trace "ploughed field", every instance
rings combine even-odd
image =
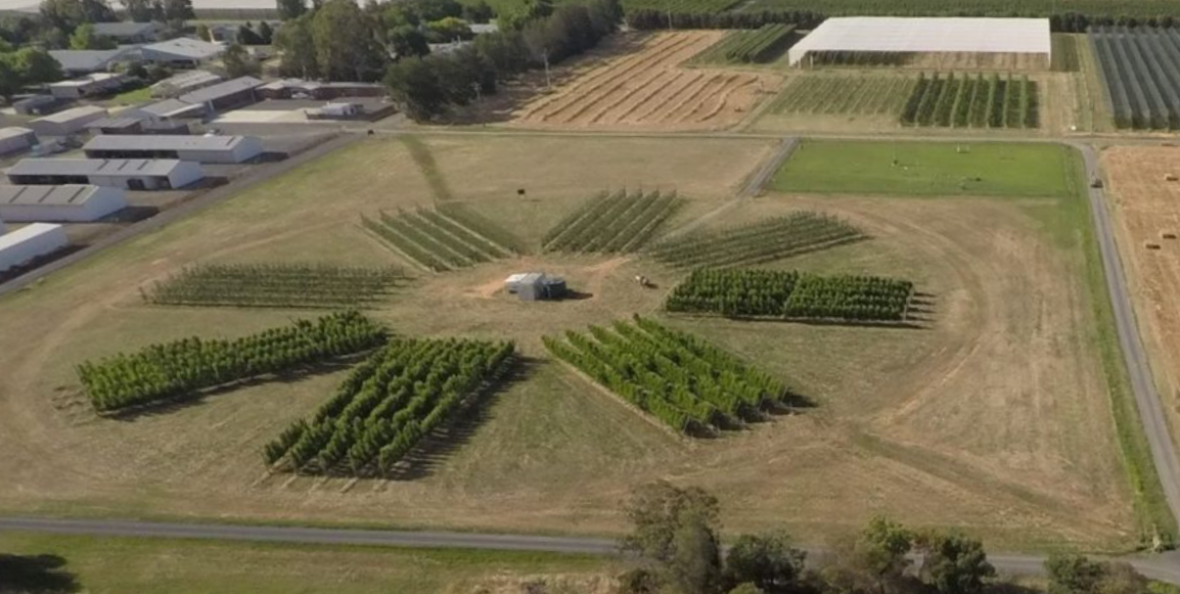
[[[715,30],[638,35],[615,43],[627,44],[629,39],[637,46],[632,50],[598,59],[589,58],[576,64],[571,72],[559,76],[562,80],[551,93],[540,96],[518,110],[513,122],[530,127],[686,129],[722,129],[738,124],[763,98],[764,94],[774,92],[782,79],[775,74],[682,67],[683,63],[721,41],[726,33]]]
[[[408,525],[440,528],[611,533],[625,526],[617,504],[633,486],[660,478],[717,492],[734,530],[779,523],[810,542],[884,512],[914,525],[963,527],[1002,547],[1067,541],[1093,548],[1127,547],[1140,541],[1092,333],[1095,324],[1076,232],[1088,220],[1071,209],[1065,181],[1030,186],[989,151],[960,153],[952,143],[911,148],[900,158],[919,161],[924,183],[893,182],[893,196],[867,194],[882,175],[900,175],[888,159],[847,187],[809,174],[809,194],[776,192],[734,204],[732,197],[776,143],[758,139],[492,137],[450,135],[420,139],[418,158],[398,139],[367,139],[48,279],[35,288],[0,300],[0,442],[10,455],[0,460],[0,510]],[[159,383],[148,394],[128,379],[162,361],[153,344],[169,345],[166,370],[200,386],[231,373],[234,384],[114,418],[97,414],[76,373],[81,362],[115,361],[110,368],[87,368],[107,403],[138,407],[189,386]],[[251,270],[281,285],[290,273],[372,288],[357,314],[325,318],[331,290],[262,304],[230,282]],[[563,302],[525,302],[503,292],[505,276],[532,270],[563,276],[577,295]],[[942,178],[983,167],[998,171],[982,188],[1019,200],[956,194]],[[1043,150],[1033,158],[1046,178],[1058,176],[1056,154]],[[411,245],[457,264],[430,272]],[[733,275],[748,288],[733,296],[713,280]],[[370,350],[371,323],[380,325],[385,345]],[[635,363],[659,367],[678,381],[664,382]],[[780,232],[793,236],[777,245],[756,239]],[[727,272],[690,278],[704,263]],[[365,225],[362,215],[393,230],[383,235]],[[151,301],[170,287],[184,299]],[[180,342],[194,336],[231,342]],[[651,237],[632,246],[618,237]]]

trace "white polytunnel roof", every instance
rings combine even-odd
[[[797,64],[810,52],[832,51],[855,52],[942,53],[1007,53],[1052,54],[1049,19],[1023,18],[965,18],[847,17],[843,18],[829,18],[789,50],[789,64]]]

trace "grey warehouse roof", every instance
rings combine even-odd
[[[32,185],[6,186],[0,185],[0,204],[15,205],[27,205],[80,206],[84,204],[99,190],[98,186],[90,185],[63,185],[59,186],[39,185]]]
[[[199,61],[214,58],[223,52],[224,48],[220,45],[190,38],[178,38],[170,40],[141,46],[144,52],[157,52]]]
[[[16,137],[22,137],[33,133],[33,131],[27,128],[19,127],[7,127],[3,128],[0,128],[0,140],[4,140]]]
[[[58,123],[63,123],[73,121],[73,120],[97,114],[106,115],[108,110],[95,106],[80,106],[42,117],[33,121],[42,121]]]
[[[73,159],[25,158],[7,170],[7,175],[71,175],[86,176],[90,175],[135,176],[167,176],[180,165],[182,161],[171,159]]]
[[[51,50],[47,52],[61,65],[64,70],[73,71],[96,71],[105,69],[111,62],[119,58],[129,51],[129,47],[112,50]]]
[[[195,105],[174,99],[170,99],[161,101],[138,107],[139,111],[143,112],[155,117],[164,118],[184,115],[191,112],[199,112],[204,109],[202,105]]]
[[[90,122],[85,126],[89,129],[114,129],[130,127],[142,122],[145,118],[141,117],[114,117],[110,118],[104,118]]]
[[[84,145],[83,150],[231,150],[246,138],[242,136],[199,136],[177,135],[98,135]]]
[[[244,76],[190,92],[180,96],[179,100],[186,103],[201,104],[244,91],[256,88],[263,85],[262,81],[254,77]]]

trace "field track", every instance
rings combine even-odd
[[[773,75],[681,68],[680,64],[717,42],[723,34],[715,31],[695,31],[653,35],[642,39],[638,51],[606,58],[550,95],[542,97],[525,106],[516,116],[515,122],[531,126],[575,128],[613,127],[670,129],[722,129],[738,123],[761,99],[763,90],[770,91],[777,87],[779,79]]]
[[[174,523],[127,520],[91,520],[0,518],[0,530],[5,530],[51,534],[109,537],[147,537],[156,538],[245,541],[298,544],[409,547],[551,552],[555,553],[609,555],[617,551],[617,543],[610,539],[572,536],[566,537],[503,534],[315,528],[216,524],[210,523]],[[1148,558],[1128,559],[1141,573],[1153,579],[1180,585],[1180,567],[1176,553]],[[997,553],[988,555],[988,560],[1001,572],[1013,575],[1043,575],[1044,556]],[[804,547],[813,558],[822,550]]]

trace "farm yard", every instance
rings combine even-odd
[[[0,302],[0,444],[17,453],[0,461],[0,471],[21,489],[0,492],[0,507],[24,513],[57,511],[334,523],[381,522],[438,528],[611,533],[622,527],[616,503],[633,486],[659,476],[703,486],[727,502],[725,524],[743,530],[773,517],[802,539],[815,539],[884,511],[915,525],[964,527],[1003,547],[1065,541],[1088,547],[1125,548],[1144,538],[1119,457],[1101,372],[1077,235],[1057,232],[1086,220],[1075,212],[1065,151],[1016,153],[1042,171],[1036,184],[978,143],[967,156],[951,144],[905,146],[899,159],[920,162],[924,181],[869,187],[871,176],[811,173],[809,194],[781,191],[816,146],[804,142],[765,196],[736,202],[731,199],[779,143],[757,138],[517,136],[444,134],[414,139],[370,138],[253,188],[167,228],[145,235]],[[97,416],[76,374],[76,366],[194,337],[226,343],[329,315],[316,305],[330,293],[309,296],[306,302],[253,304],[232,279],[251,269],[275,279],[289,273],[374,288],[355,313],[385,330],[385,346],[179,399],[127,420]],[[904,281],[924,296],[923,326],[750,322],[666,312],[668,294],[703,265],[791,272],[800,284],[784,303],[794,318],[892,317]],[[638,379],[619,383],[589,356],[629,357],[659,352],[653,363],[697,386],[743,378],[742,398],[684,400],[684,391]],[[464,244],[506,248],[495,257],[430,271],[361,220],[383,221],[387,218],[446,235],[417,245],[438,258]],[[522,302],[502,291],[505,276],[530,269],[561,275],[581,297],[563,302]],[[150,303],[153,289],[199,294],[208,285],[213,307]],[[950,180],[980,167],[994,168],[978,193],[964,196]],[[629,248],[620,238],[652,226],[662,220],[650,239]],[[873,149],[852,144],[824,149],[858,156]],[[800,241],[771,245],[757,239],[784,233]],[[438,383],[457,368],[466,380]]]
[[[1172,421],[1177,421],[1177,388],[1180,384],[1180,320],[1171,304],[1175,293],[1180,287],[1180,259],[1175,238],[1180,222],[1180,182],[1168,180],[1180,173],[1177,149],[1169,147],[1139,147],[1123,146],[1104,150],[1102,159],[1108,173],[1112,210],[1118,225],[1118,240],[1125,259],[1132,287],[1144,340],[1151,354],[1155,373],[1161,385],[1160,393]]]
[[[511,124],[524,127],[595,128],[616,128],[664,130],[707,130],[728,128],[741,122],[768,94],[776,91],[781,82],[781,76],[771,73],[681,67],[684,63],[722,40],[725,35],[717,31],[636,34],[637,50],[614,56],[608,48],[604,57],[578,60],[571,68],[570,81],[526,104],[516,112]]]

